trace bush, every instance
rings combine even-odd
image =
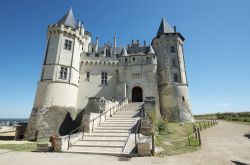
[[[160,120],[157,124],[157,128],[159,132],[159,133],[166,132],[167,132],[168,128],[167,130],[167,123],[169,123],[165,120]]]

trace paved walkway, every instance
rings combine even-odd
[[[91,155],[73,154],[65,153],[39,153],[17,152],[12,152],[0,151],[0,165],[48,165],[55,164],[53,165],[83,164],[100,165],[98,164],[106,165],[131,164],[142,165],[153,164],[176,165],[239,165],[250,164],[250,125],[246,125],[230,123],[226,122],[220,122],[219,125],[202,132],[202,140],[203,142],[201,150],[196,152],[173,156],[169,157],[159,158],[145,157],[141,157],[129,159],[124,159],[116,157],[111,156]]]

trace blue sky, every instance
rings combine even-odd
[[[9,0],[1,2],[0,41],[0,54],[1,58],[0,63],[0,118],[14,117],[23,118],[29,117],[33,104],[38,80],[41,72],[42,62],[44,56],[46,43],[46,33],[48,24],[56,23],[72,6],[75,17],[83,21],[86,29],[91,32],[94,39],[97,35],[102,43],[112,40],[113,36],[117,35],[117,44],[121,46],[127,45],[133,39],[146,40],[149,44],[157,31],[163,15],[172,26],[176,25],[178,30],[186,39],[184,48],[186,61],[187,74],[189,82],[189,90],[194,114],[231,111],[250,111],[250,70],[249,66],[250,56],[249,50],[250,46],[250,0],[191,0],[187,1],[181,0],[125,0],[121,1],[117,0],[49,0],[38,1],[28,0],[23,1],[17,0]]]

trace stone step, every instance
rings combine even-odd
[[[109,131],[109,133],[105,132],[107,133],[103,132],[93,132],[91,133],[86,133],[85,132],[84,137],[88,136],[101,137],[126,137],[130,134],[128,132],[122,133],[116,133],[118,132],[114,133],[110,133]]]
[[[123,147],[125,143],[124,141],[77,141],[77,142],[72,145],[72,146],[85,147]]]
[[[133,118],[117,117],[113,117],[106,120],[107,121],[118,121],[116,120],[123,121],[130,121],[131,122],[136,120]]]
[[[119,127],[117,128],[124,127],[128,128],[126,127],[130,128],[134,125],[133,124],[129,124],[117,123],[103,123],[98,127],[110,127],[108,128],[113,127],[114,128]]]
[[[72,153],[78,153],[91,154],[95,154],[112,155],[118,155],[123,154],[122,152],[122,148],[118,147],[120,148],[104,147],[81,147],[74,146],[70,147],[68,151],[65,152]]]
[[[127,136],[116,137],[112,136],[106,137],[108,136],[84,136],[84,139],[82,140],[78,140],[81,141],[125,141],[127,140]]]
[[[126,133],[130,131],[128,130],[107,130],[101,129],[103,130],[94,130],[93,133]]]
[[[123,126],[115,126],[117,127],[113,126],[100,126],[98,127],[97,127],[93,130],[127,130],[131,129],[131,126],[125,127],[126,126],[121,127]]]

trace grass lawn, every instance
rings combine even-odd
[[[37,146],[36,148],[37,143],[35,142],[31,143],[27,143],[19,144],[0,144],[0,149],[4,149],[14,151],[26,151],[30,152],[32,151],[36,151]]]
[[[0,149],[4,149],[14,151],[23,151],[27,152],[36,151],[37,149],[37,145],[38,143],[47,142],[48,140],[49,139],[44,140],[46,139],[41,139],[36,142],[20,141],[12,141],[14,140],[10,141],[0,140]]]
[[[195,151],[199,149],[201,147],[198,145],[198,141],[193,135],[190,139],[190,146],[188,139],[180,141],[167,142],[167,144],[164,139],[169,139],[169,141],[173,140],[182,139],[188,136],[193,133],[193,124],[191,123],[186,123],[183,125],[182,125],[178,123],[168,123],[167,125],[168,131],[164,133],[160,133],[156,135],[156,146],[161,147],[165,150],[156,154],[157,156],[174,155]]]

